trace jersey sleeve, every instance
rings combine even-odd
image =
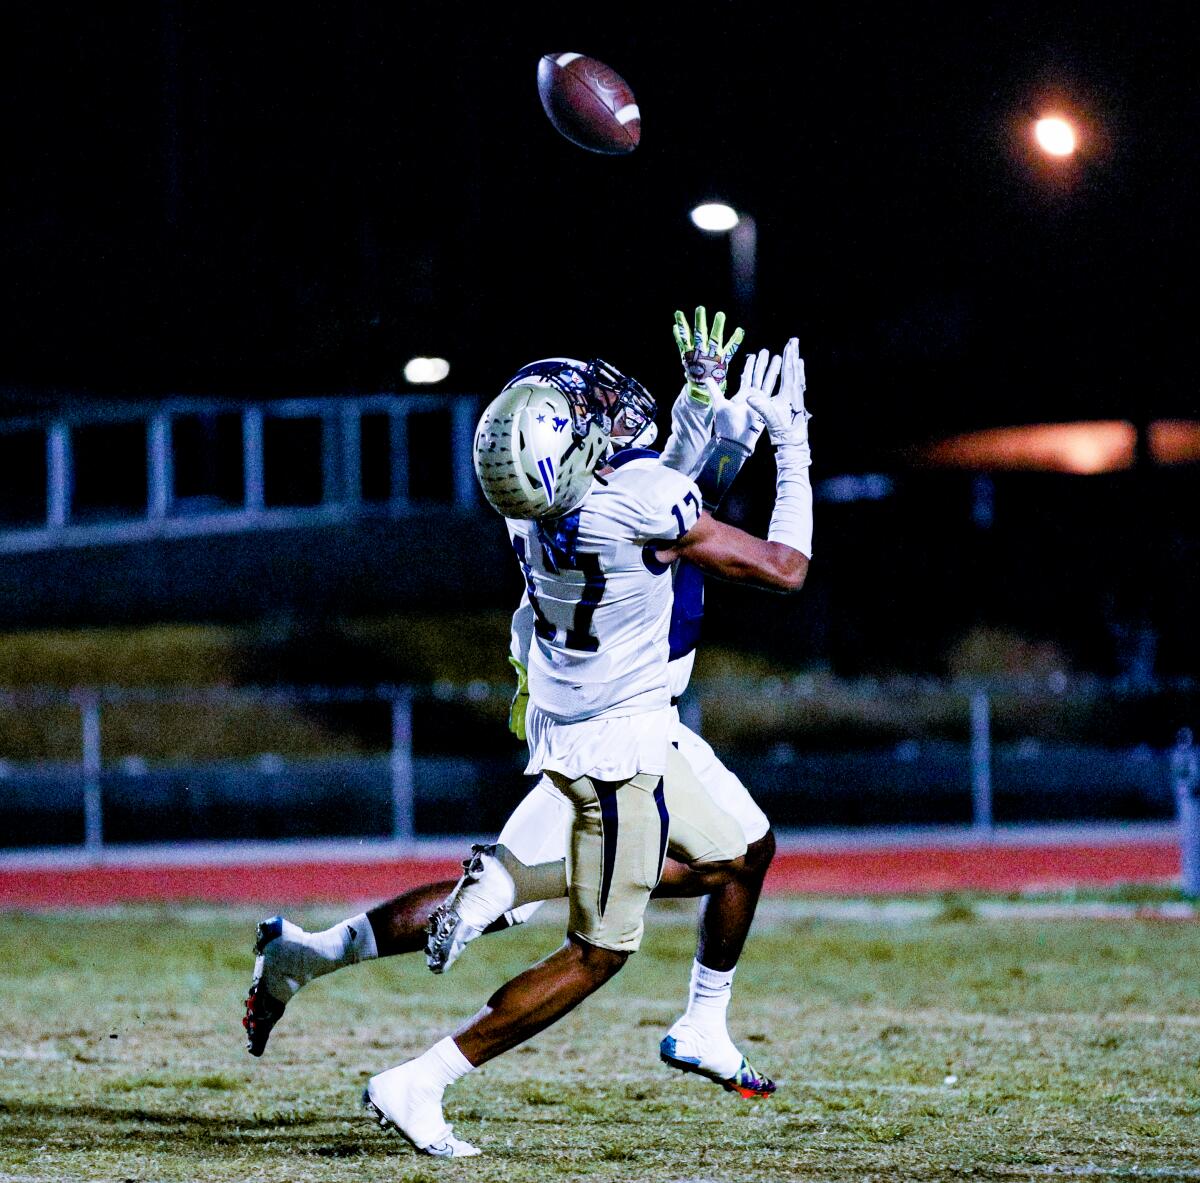
[[[673,541],[683,536],[695,526],[702,512],[702,503],[698,488],[691,478],[660,464],[653,480],[645,490],[641,499],[641,521],[639,527],[639,540],[644,543],[652,541]]]

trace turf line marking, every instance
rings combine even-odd
[[[1020,1016],[989,1013],[867,1007],[812,1007],[799,1004],[787,1004],[776,999],[772,1004],[774,1017],[792,1022],[820,1023],[834,1019],[842,1020],[851,1019],[860,1023],[893,1023],[912,1027],[997,1028],[1021,1031],[1067,1024],[1077,1026],[1119,1026],[1129,1024],[1152,1026],[1200,1027],[1200,1014],[1177,1014],[1134,1012],[1031,1012]],[[669,1003],[661,997],[623,995],[603,999],[590,998],[589,1005],[593,1009],[626,1012],[635,1007],[644,1008],[651,1012],[669,1010]],[[419,998],[424,1005],[436,1001],[431,995]],[[419,997],[406,995],[406,1000]]]
[[[0,1047],[0,1061],[60,1061],[66,1059],[66,1054],[55,1048],[40,1048],[33,1046],[27,1046],[23,1048],[14,1048]]]
[[[948,1096],[969,1096],[969,1089],[941,1084],[935,1085],[904,1084],[880,1082],[867,1080],[838,1080],[815,1078],[800,1078],[779,1076],[781,1087],[785,1087],[789,1090],[802,1087],[820,1091],[855,1091],[927,1095],[934,1094]]]
[[[1106,1167],[1092,1164],[1070,1165],[1049,1164],[1020,1168],[1023,1173],[1027,1171],[1032,1174],[1055,1176],[1086,1177],[1096,1177],[1129,1176],[1178,1179],[1200,1179],[1200,1169],[1191,1166],[1185,1167],[1164,1166],[1146,1167],[1134,1163],[1126,1166]]]

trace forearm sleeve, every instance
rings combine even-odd
[[[750,449],[739,441],[713,437],[705,446],[698,459],[696,471],[692,475],[701,493],[704,508],[710,511],[717,509],[736,476],[751,454]]]
[[[704,404],[691,397],[685,385],[673,405],[671,434],[663,448],[661,458],[664,465],[689,476],[693,473],[703,450],[712,435],[713,415],[711,404]]]
[[[813,496],[809,476],[811,456],[808,444],[783,444],[776,449],[777,480],[775,504],[768,532],[768,540],[786,545],[810,558],[812,557],[813,515]]]

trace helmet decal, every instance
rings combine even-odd
[[[611,436],[619,427],[623,437],[634,443],[651,443],[657,431],[653,423],[656,407],[654,398],[641,384],[601,358],[594,358],[586,362],[566,357],[552,357],[530,363],[518,370],[505,385],[506,390],[530,380],[551,385],[567,396],[572,408],[573,431],[580,437],[586,435],[588,421],[595,421],[606,427]]]
[[[546,492],[548,501],[553,503],[554,497],[553,480],[554,470],[552,458],[538,459],[538,466]]]

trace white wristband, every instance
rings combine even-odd
[[[777,470],[776,499],[767,536],[769,541],[783,544],[811,558],[813,527],[813,498],[808,469],[811,463],[811,455],[808,443],[786,444],[778,447],[775,454]]]

